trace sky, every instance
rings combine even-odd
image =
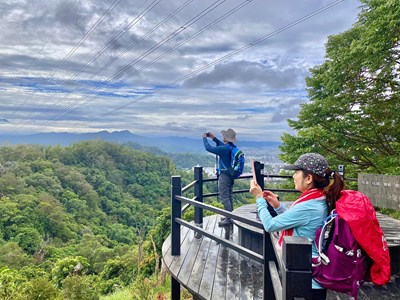
[[[266,141],[279,141],[284,132],[293,134],[286,120],[296,118],[300,110],[300,104],[307,102],[305,78],[310,75],[309,69],[323,63],[328,36],[347,31],[357,20],[361,5],[357,0],[331,1],[317,0],[116,0],[0,0],[0,133],[21,134],[43,132],[88,132],[128,130],[135,134],[147,136],[176,136],[198,138],[205,132],[212,132],[219,136],[222,129],[233,128],[239,140]]]

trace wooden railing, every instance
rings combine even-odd
[[[254,260],[263,264],[263,299],[309,299],[311,291],[311,244],[305,237],[285,237],[282,250],[275,248],[274,235],[266,232],[259,221],[249,219],[228,211],[203,203],[203,198],[217,196],[218,193],[203,194],[203,183],[217,181],[217,178],[204,179],[202,167],[194,167],[194,181],[182,189],[181,176],[172,176],[171,181],[171,254],[175,256],[180,255],[181,235],[181,225],[194,231],[197,238],[205,236]],[[202,229],[203,219],[203,209],[228,217],[263,230],[263,254],[261,255],[231,241],[215,235]],[[263,174],[263,164],[256,162],[255,166],[257,182],[264,189],[264,177],[288,178],[292,176],[268,175]],[[171,289],[171,299],[180,300],[180,283],[172,276]],[[191,205],[195,207],[194,224],[182,219],[182,213]],[[182,196],[182,193],[194,187],[194,198],[192,199]],[[298,191],[282,189],[270,189],[271,191],[292,193]],[[232,191],[234,193],[247,193],[249,189]],[[253,176],[242,176],[238,179],[249,179]],[[276,212],[269,207],[271,214]]]

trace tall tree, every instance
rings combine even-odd
[[[329,37],[326,47],[326,58],[324,63],[311,69],[311,75],[306,79],[309,101],[302,106],[297,120],[289,120],[289,125],[297,131],[297,136],[284,134],[281,159],[292,162],[302,153],[313,151],[325,154],[332,163],[349,163],[354,172],[370,172],[386,174],[400,174],[400,101],[399,96],[400,74],[400,6],[397,0],[359,0],[363,5],[357,21],[348,31]]]

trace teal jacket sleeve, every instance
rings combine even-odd
[[[281,205],[274,210],[279,214],[273,218],[268,211],[267,206],[266,200],[262,198],[258,198],[256,201],[258,214],[262,222],[264,227],[267,232],[274,232],[284,230],[301,226],[307,224],[309,220],[309,215],[305,209],[302,205],[297,205],[293,206],[290,210],[287,210]]]

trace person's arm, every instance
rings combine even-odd
[[[260,196],[256,201],[258,214],[262,222],[264,227],[267,232],[273,232],[298,227],[307,224],[309,216],[307,209],[302,207],[305,206],[300,204],[294,206],[290,209],[285,211],[285,208],[281,205],[274,210],[279,214],[275,217],[272,217],[268,211],[267,206],[266,200]]]
[[[211,139],[216,143],[216,146],[224,146],[225,144],[217,138],[215,136]]]
[[[229,148],[225,146],[226,145],[222,143],[222,145],[216,146],[214,147],[209,144],[207,137],[204,137],[203,135],[203,141],[205,149],[209,152],[214,154],[221,155],[226,155],[230,153],[230,152]],[[214,139],[218,140],[218,139],[214,137]]]

